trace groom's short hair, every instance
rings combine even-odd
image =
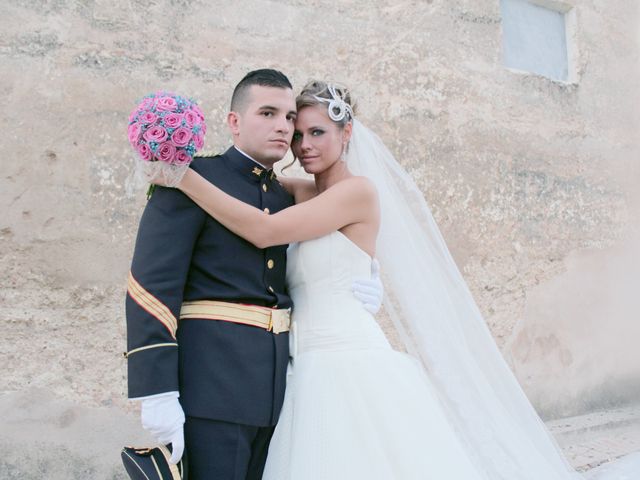
[[[252,85],[289,89],[293,88],[288,78],[280,71],[272,69],[259,69],[247,73],[243,79],[238,83],[233,91],[230,108],[231,111],[241,112],[245,107],[249,99],[249,90]]]

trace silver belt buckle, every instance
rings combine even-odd
[[[281,309],[279,310],[272,310],[270,322],[271,330],[274,334],[278,334],[289,330],[290,318],[290,309]]]

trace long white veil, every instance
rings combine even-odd
[[[385,289],[385,306],[409,352],[420,360],[427,372],[449,417],[481,471],[491,480],[553,480],[582,478],[568,463],[527,398],[502,356],[464,280],[450,254],[421,192],[376,134],[354,119],[352,138],[345,158],[353,174],[366,176],[374,182],[380,197],[382,220],[377,246],[377,256],[381,264]]]

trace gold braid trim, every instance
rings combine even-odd
[[[176,347],[179,345],[176,343],[157,343],[159,344],[154,344],[140,347],[133,349],[123,354],[125,358],[127,358],[133,354],[141,351],[162,347]]]
[[[128,292],[132,299],[137,303],[145,310],[163,324],[168,330],[174,340],[177,328],[177,320],[166,305],[165,305],[141,286],[136,280],[130,271],[128,282]]]
[[[162,445],[158,447],[164,456],[169,467],[173,480],[181,480],[182,477],[177,465],[170,463],[171,453],[166,446]]]

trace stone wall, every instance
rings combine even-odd
[[[639,169],[638,6],[634,0],[570,0],[576,9],[577,84],[564,84],[501,67],[501,13],[498,0],[429,0],[421,2],[254,0],[239,2],[104,0],[20,0],[2,3],[0,22],[0,88],[6,105],[2,116],[0,198],[4,213],[0,220],[1,322],[5,329],[0,380],[5,392],[22,392],[35,386],[84,407],[132,411],[125,398],[123,294],[138,220],[144,204],[144,190],[133,177],[133,155],[126,140],[126,120],[137,99],[160,87],[197,97],[206,113],[209,127],[206,149],[221,150],[230,144],[224,121],[232,86],[250,69],[267,66],[283,69],[298,88],[313,77],[334,79],[350,85],[359,101],[360,118],[376,131],[419,183],[497,341],[539,412],[551,418],[627,401],[639,392],[640,358],[631,338],[638,338],[638,236],[640,195],[635,194]]]

